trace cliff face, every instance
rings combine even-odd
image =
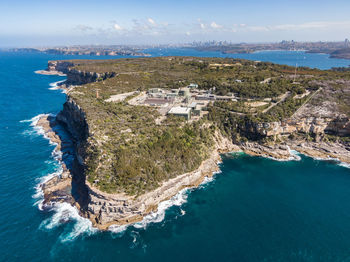
[[[86,117],[85,113],[80,107],[80,106],[75,103],[75,101],[68,96],[66,101],[63,106],[63,110],[57,115],[57,120],[63,122],[76,141],[83,141],[87,138],[89,133],[88,126],[86,121]]]
[[[115,76],[116,74],[113,72],[100,73],[92,72],[86,72],[74,69],[70,69],[67,73],[67,79],[66,83],[72,85],[81,85],[93,82],[102,81]]]
[[[56,71],[61,72],[65,74],[68,73],[70,67],[72,67],[75,65],[71,62],[65,61],[49,61],[48,64],[47,71]]]
[[[65,83],[69,85],[81,85],[93,82],[102,81],[115,76],[117,74],[114,72],[97,73],[95,72],[86,72],[74,69],[73,66],[75,65],[71,62],[67,61],[49,61],[47,71],[54,71],[61,72],[67,75],[67,79]]]
[[[75,101],[68,96],[67,100],[64,105],[62,111],[57,115],[56,120],[60,123],[66,127],[66,129],[70,134],[73,141],[74,151],[74,159],[72,165],[71,171],[72,177],[72,195],[75,200],[79,205],[83,215],[87,209],[90,198],[88,193],[88,189],[85,183],[85,166],[84,162],[85,156],[85,149],[87,141],[89,134],[89,129],[86,121],[86,117],[85,113],[81,109],[75,102]]]
[[[259,123],[251,126],[247,131],[251,133],[252,136],[261,137],[266,137],[280,135],[289,135],[298,132],[302,133],[319,134],[325,133],[340,136],[350,136],[350,119],[345,116],[340,116],[335,118],[330,118],[310,117],[298,119],[289,119],[281,122]]]

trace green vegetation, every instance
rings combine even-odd
[[[128,194],[135,195],[154,189],[162,182],[181,174],[195,170],[208,156],[214,144],[213,134],[217,131],[239,143],[251,139],[265,139],[254,131],[258,124],[275,121],[281,121],[291,116],[324,82],[350,78],[342,72],[314,70],[307,68],[299,68],[296,77],[294,68],[270,63],[234,59],[179,57],[160,57],[156,58],[122,59],[114,60],[79,60],[73,61],[77,70],[100,73],[115,72],[117,76],[105,80],[75,87],[69,94],[86,114],[90,135],[84,146],[87,180],[105,192],[124,192]],[[228,101],[211,103],[208,108],[209,114],[198,122],[187,122],[183,119],[168,117],[160,124],[155,122],[160,116],[155,108],[144,106],[131,106],[126,102],[106,102],[109,96],[134,91],[145,91],[151,88],[181,88],[190,83],[197,83],[201,89],[208,90],[218,95],[236,95],[238,102]],[[349,109],[349,101],[339,97],[339,106],[345,111]],[[253,101],[262,102],[260,106],[250,106]],[[296,97],[305,93],[307,89],[311,93],[302,97]],[[344,91],[340,82],[335,88]],[[97,90],[100,98],[95,98]],[[317,99],[329,99],[318,97]]]

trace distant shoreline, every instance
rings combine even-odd
[[[283,51],[290,52],[303,52],[309,54],[321,54],[328,55],[329,58],[333,59],[337,59],[350,60],[350,52],[349,54],[339,55],[332,54],[325,52],[316,52],[308,50],[303,49],[297,50],[293,50],[275,49],[270,49],[266,50],[259,50],[248,52],[220,52],[223,54],[251,54],[255,53],[272,52],[279,52]],[[350,64],[349,65],[350,67]]]

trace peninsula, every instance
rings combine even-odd
[[[104,45],[77,45],[75,46],[48,47],[47,48],[43,47],[37,48],[14,48],[10,51],[17,52],[35,52],[57,55],[80,55],[101,56],[139,56],[141,57],[150,55],[141,51],[142,49],[138,47],[125,46],[111,45],[106,46]]]
[[[106,229],[112,225],[124,225],[136,222],[157,209],[159,203],[172,197],[185,188],[196,187],[217,170],[220,154],[236,151],[243,151],[249,154],[285,160],[296,159],[293,150],[318,158],[335,159],[350,164],[350,75],[341,71],[327,71],[305,68],[297,68],[264,62],[222,58],[175,57],[159,57],[155,58],[130,58],[114,60],[84,60],[50,61],[46,71],[68,75],[61,88],[67,88],[67,100],[58,116],[43,116],[37,124],[43,127],[48,137],[58,144],[57,150],[63,150],[62,162],[64,169],[63,174],[43,184],[44,198],[43,207],[50,207],[53,203],[65,201],[77,206],[82,216],[90,219],[97,228]],[[68,140],[57,132],[57,125],[64,126],[69,134]],[[74,150],[64,150],[70,140]]]
[[[238,43],[236,44],[224,42],[217,42],[215,41],[206,43],[196,44],[191,45],[196,49],[202,51],[217,51],[221,52],[225,54],[234,53],[252,53],[257,51],[276,50],[284,50],[289,51],[302,50],[308,53],[320,53],[329,54],[331,58],[346,59],[350,59],[350,41],[346,39],[342,42],[307,42],[287,41],[283,41],[276,43]]]

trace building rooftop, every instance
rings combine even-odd
[[[157,104],[162,105],[170,102],[172,101],[164,98],[147,98],[144,103],[147,104]]]
[[[176,107],[174,107],[170,109],[168,113],[171,114],[189,114],[191,110],[190,108],[178,106]]]

